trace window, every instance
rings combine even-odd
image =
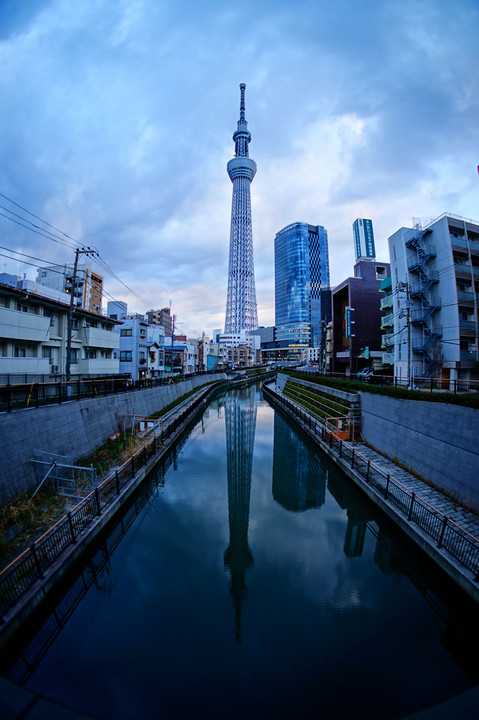
[[[25,347],[23,347],[15,346],[14,352],[14,356],[17,358],[25,358],[26,356],[26,351]]]
[[[120,334],[121,337],[128,337],[132,336],[132,329],[130,328],[124,328],[126,329],[121,329]]]
[[[84,351],[85,353],[85,359],[96,359],[96,350],[87,348],[86,347]]]
[[[43,346],[42,349],[42,357],[44,358],[48,358],[51,363],[52,359],[52,349],[51,347]]]
[[[28,312],[28,308],[26,305],[22,305],[22,304],[17,302],[17,311],[25,312],[26,313]]]
[[[132,352],[130,351],[121,351],[120,354],[120,362],[131,362],[132,358]]]
[[[71,364],[77,364],[78,362],[78,349],[71,349],[70,354],[70,360]]]
[[[145,338],[146,336],[146,330],[142,328],[140,330],[140,338]]]

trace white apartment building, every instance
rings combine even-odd
[[[103,279],[93,268],[92,260],[86,258],[83,262],[78,264],[75,281],[74,298],[74,306],[100,314],[102,309]],[[37,284],[45,286],[68,294],[72,292],[74,265],[73,264],[57,265],[44,267],[37,269]]]
[[[165,370],[165,328],[161,325],[154,325],[148,324],[147,331],[148,359],[148,377],[163,377]]]
[[[20,280],[14,276],[3,274],[0,278],[0,383],[59,380],[66,374],[66,362],[70,295],[27,280]],[[71,380],[108,375],[117,375],[119,371],[118,361],[114,357],[114,351],[118,346],[118,336],[114,331],[115,321],[76,307],[73,316],[71,346]]]
[[[246,365],[254,365],[260,363],[260,358],[261,338],[259,334],[250,333],[242,329],[239,333],[221,334],[218,339],[218,344],[228,350],[228,361],[234,366],[243,363],[243,358],[246,358]],[[245,348],[246,354],[242,353],[233,353],[234,348]]]
[[[161,325],[150,325],[143,314],[128,313],[127,304],[123,302],[109,302],[107,309],[108,316],[119,321],[115,329],[119,336],[119,348],[114,352],[119,362],[121,374],[129,375],[134,380],[144,379],[152,377],[163,377],[165,369],[165,350],[164,346],[165,330]]]
[[[425,227],[402,228],[389,238],[393,303],[392,307],[393,321],[394,372],[396,378],[441,377],[446,388],[451,379],[469,380],[478,356],[479,262],[479,223],[445,213]]]

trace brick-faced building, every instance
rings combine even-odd
[[[379,262],[375,260],[359,260],[354,267],[354,277],[347,278],[335,288],[332,293],[333,339],[332,368],[333,373],[355,374],[359,369],[372,365],[372,352],[381,352],[381,315],[380,302],[381,296],[380,285],[383,280],[390,276],[390,264]]]

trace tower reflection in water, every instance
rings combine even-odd
[[[235,617],[235,638],[238,643],[241,639],[242,629],[241,615],[247,592],[246,572],[254,563],[252,553],[248,543],[248,531],[250,504],[252,467],[257,411],[257,404],[255,394],[250,388],[230,395],[226,398],[225,407],[228,490],[229,544],[224,556],[224,564],[231,574],[230,592],[233,598]]]

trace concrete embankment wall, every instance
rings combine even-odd
[[[149,415],[160,410],[181,396],[208,382],[225,379],[225,374],[199,376],[179,383],[77,401],[70,401],[62,404],[15,411],[0,416],[1,473],[0,478],[0,504],[7,501],[21,492],[33,489],[37,483],[34,465],[30,460],[36,450],[72,457],[74,461],[91,453],[112,435],[122,429],[122,414]]]
[[[366,442],[391,459],[398,461],[407,468],[466,505],[479,511],[479,410],[455,405],[398,399],[360,391],[361,399],[361,434]]]

